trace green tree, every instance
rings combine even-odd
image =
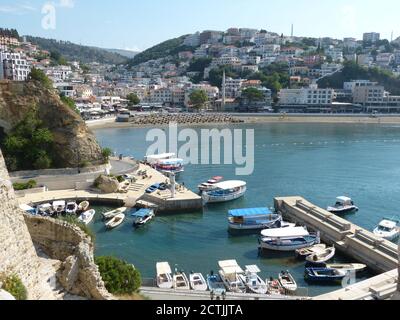
[[[263,92],[262,92],[256,88],[249,87],[251,88],[244,89],[242,92],[242,98],[248,101],[249,103],[261,101],[264,99],[264,95]]]
[[[75,101],[71,98],[64,95],[66,94],[60,94],[61,101],[65,104],[69,106],[73,111],[79,115],[80,115],[80,112],[76,106]]]
[[[204,72],[204,69],[208,67],[211,63],[212,62],[212,58],[209,58],[205,57],[207,58],[202,58],[194,59],[190,64],[188,68],[188,71],[191,72]]]
[[[141,277],[140,272],[131,265],[119,259],[112,257],[96,257],[94,262],[98,265],[100,273],[107,289],[110,293],[115,294],[132,294],[138,291],[141,285]]]
[[[208,98],[207,93],[203,90],[195,90],[190,94],[189,99],[190,97],[190,103],[194,109],[199,110],[200,110],[205,107],[206,103],[208,102]]]
[[[110,158],[113,153],[111,149],[109,148],[103,148],[102,151],[102,155],[104,159],[105,162],[108,162]]]
[[[44,87],[48,88],[48,89],[52,87],[52,82],[42,70],[36,68],[32,68],[30,73],[28,77],[29,80],[33,81],[37,81],[41,83]]]
[[[2,282],[2,289],[3,289],[8,292],[17,300],[27,300],[27,290],[20,278],[16,275],[7,276],[3,275],[0,275],[0,282]]]
[[[140,98],[136,95],[138,94],[133,93],[129,93],[131,94],[128,94],[126,98],[127,98],[129,106],[138,105],[140,102]]]

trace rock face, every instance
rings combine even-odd
[[[57,93],[53,90],[47,89],[35,82],[23,83],[19,83],[7,81],[0,81],[0,125],[7,132],[24,119],[28,111],[33,110],[37,111],[39,117],[52,133],[55,140],[55,154],[57,158],[55,162],[58,168],[76,167],[83,162],[88,162],[94,164],[99,164],[103,159],[100,148],[93,134],[87,127],[82,119],[68,106],[62,103]]]
[[[117,179],[113,177],[109,177],[104,175],[102,175],[96,179],[96,187],[102,191],[104,193],[114,193],[118,192],[119,188],[119,184],[120,185]]]

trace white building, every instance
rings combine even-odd
[[[371,66],[373,64],[374,60],[374,58],[369,54],[359,54],[357,58],[357,63],[362,66]]]
[[[344,67],[340,64],[332,63],[323,63],[321,67],[321,75],[323,76],[327,76],[334,73],[339,70],[343,68]]]
[[[333,62],[340,62],[340,63],[344,61],[343,52],[343,50],[339,47],[330,46],[330,47],[325,50],[325,53],[326,55],[331,57]]]
[[[31,67],[27,61],[27,59],[19,53],[4,52],[0,52],[0,79],[8,79],[14,81],[26,81],[30,73]]]
[[[279,93],[280,105],[331,105],[335,96],[334,89],[321,89],[314,87],[316,88],[285,89],[282,89]]]
[[[357,39],[353,38],[344,38],[343,43],[343,45],[344,47],[349,49],[353,49],[353,50],[359,47],[359,45],[357,41]]]
[[[344,86],[343,87],[345,91],[353,92],[351,93],[354,94],[355,89],[361,87],[367,87],[376,86],[377,84],[376,82],[372,82],[369,80],[353,80],[349,82],[344,82]]]
[[[372,32],[370,33],[364,33],[363,36],[363,41],[368,42],[375,43],[379,41],[380,39],[380,33]]]
[[[241,89],[243,84],[246,80],[242,79],[235,79],[228,77],[227,77],[225,82],[225,86],[226,98],[229,98],[234,99],[240,96]]]
[[[376,58],[376,63],[380,66],[388,66],[393,62],[395,61],[395,55],[391,53],[379,53]]]
[[[152,103],[163,103],[161,104],[168,103],[172,103],[172,91],[168,88],[157,88],[159,89],[151,90],[150,89],[149,98],[149,102]]]
[[[72,74],[72,68],[69,66],[58,66],[56,67],[51,67],[46,69],[45,72],[48,77],[54,82],[63,82],[69,79]]]
[[[200,34],[198,31],[197,33],[190,35],[186,37],[183,44],[186,46],[196,47],[200,45]]]
[[[74,98],[76,95],[76,91],[73,85],[68,83],[58,83],[54,85],[60,93],[60,94],[70,98]]]

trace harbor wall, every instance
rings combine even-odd
[[[203,203],[201,197],[194,196],[190,199],[162,199],[158,197],[149,194],[145,194],[138,200],[142,200],[157,205],[157,213],[160,214],[178,213],[180,212],[201,211],[203,210]]]
[[[94,248],[93,243],[90,237],[77,227],[65,222],[53,219],[27,215],[24,215],[26,224],[33,240],[47,255],[53,259],[62,261],[61,267],[57,274],[57,278],[66,291],[72,294],[98,300],[108,300],[112,298],[105,287],[97,266],[94,261]]]
[[[321,238],[324,242],[330,245],[335,245],[336,249],[344,254],[365,264],[372,270],[378,273],[388,272],[398,268],[398,246],[389,241],[377,237],[372,233],[341,218],[323,209],[317,207],[304,199],[300,197],[275,198],[275,209],[281,213],[287,219],[305,225],[313,231],[320,232]]]

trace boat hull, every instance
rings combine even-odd
[[[260,248],[266,250],[279,251],[288,252],[306,248],[315,245],[319,240],[317,236],[311,236],[307,237],[304,237],[304,239],[287,239],[283,240],[271,239],[265,239],[261,238],[259,242],[260,242]]]
[[[232,201],[236,200],[244,196],[247,190],[247,189],[245,186],[242,191],[239,192],[226,195],[216,196],[210,195],[204,192],[202,196],[204,203],[220,203]]]
[[[339,209],[337,208],[331,207],[327,208],[327,211],[334,214],[339,215],[351,213],[356,212],[360,209],[359,208],[355,206],[350,206],[348,207]]]

